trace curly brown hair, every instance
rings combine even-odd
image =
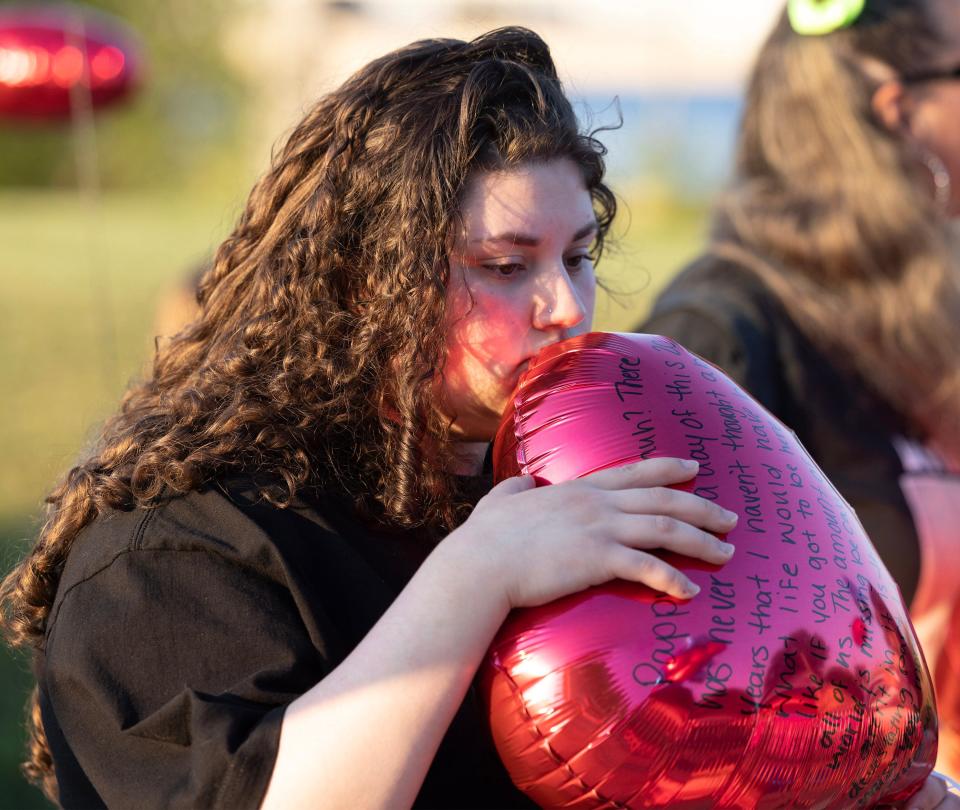
[[[33,550],[6,578],[0,591],[5,629],[11,644],[43,647],[47,619],[71,545],[81,530],[103,512],[155,506],[166,493],[185,493],[240,475],[255,481],[263,497],[282,507],[304,490],[337,488],[367,519],[441,534],[464,519],[468,502],[451,470],[453,447],[449,422],[437,401],[437,374],[442,373],[445,341],[444,310],[448,246],[459,221],[459,206],[472,173],[564,157],[579,166],[598,215],[597,259],[617,207],[603,179],[605,149],[580,129],[544,42],[529,30],[505,27],[468,42],[444,39],[418,42],[373,61],[308,111],[254,188],[236,227],[220,247],[197,295],[202,309],[197,319],[158,351],[150,377],[129,391],[91,454],[72,469],[48,498],[48,516]],[[56,781],[34,692],[29,776],[55,798]]]

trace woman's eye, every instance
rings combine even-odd
[[[483,265],[486,269],[490,270],[502,276],[511,276],[516,272],[523,269],[523,265],[519,263],[504,263],[502,264],[489,264]]]
[[[566,258],[566,263],[568,270],[578,271],[584,269],[591,260],[591,256],[584,254],[577,254]]]

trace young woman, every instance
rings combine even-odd
[[[199,317],[160,350],[150,377],[129,392],[95,448],[49,497],[50,514],[34,549],[3,583],[6,628],[14,642],[35,647],[37,681],[29,773],[66,807],[446,807],[524,807],[496,757],[470,682],[493,635],[512,607],[534,605],[616,577],[642,582],[678,597],[693,596],[692,582],[645,550],[660,547],[719,563],[733,552],[713,535],[731,529],[737,518],[713,503],[663,487],[692,478],[695,462],[657,459],[537,490],[530,479],[511,479],[491,490],[484,458],[507,398],[529,358],[544,346],[591,328],[595,265],[616,207],[604,180],[601,144],[580,132],[544,43],[528,30],[504,29],[471,41],[422,41],[372,62],[310,111],[278,154],[201,284]]]
[[[854,508],[904,594],[935,679],[941,716],[940,768],[960,777],[960,353],[960,278],[954,220],[960,212],[960,2],[948,0],[792,0],[760,53],[750,80],[742,122],[734,181],[715,209],[711,246],[660,297],[642,330],[669,335],[725,369],[791,428]]]

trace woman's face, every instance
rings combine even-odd
[[[591,199],[578,168],[566,158],[526,164],[507,170],[477,174],[469,185],[462,208],[463,226],[450,249],[450,279],[447,287],[446,354],[442,383],[445,411],[453,420],[453,432],[463,441],[489,441],[495,433],[503,409],[529,359],[547,345],[590,330],[595,300],[595,275],[589,251],[597,230]]]
[[[931,152],[943,162],[951,178],[951,195],[947,205],[951,216],[960,216],[960,78],[943,78],[916,82],[906,84],[908,125],[910,133],[922,147]],[[922,72],[942,73],[946,76],[960,67],[960,11],[955,0],[935,0],[932,8],[946,46],[928,64],[923,66]]]

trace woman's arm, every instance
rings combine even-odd
[[[697,469],[672,459],[658,459],[600,472],[577,481],[536,489],[529,477],[504,481],[482,500],[468,521],[438,546],[390,608],[360,644],[330,675],[290,705],[284,716],[275,766],[262,808],[406,808],[412,804],[439,745],[493,637],[511,607],[537,605],[613,578],[641,581],[679,597],[693,596],[692,583],[681,573],[642,549],[663,547],[714,562],[726,562],[733,551],[708,532],[727,532],[736,518],[714,504],[687,493],[663,488],[690,479]]]
[[[430,556],[387,612],[348,658],[320,683],[290,705],[284,716],[276,762],[262,808],[408,808],[413,802],[441,740],[462,701],[481,658],[508,610],[504,602],[497,598],[480,572],[464,571],[458,564],[458,554],[445,542]]]

